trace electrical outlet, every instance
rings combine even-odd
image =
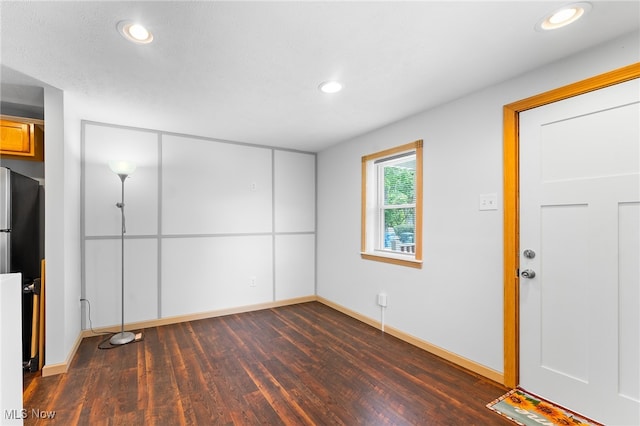
[[[478,209],[481,211],[494,210],[498,210],[497,203],[497,193],[491,193],[489,194],[480,194],[479,199],[479,205]]]
[[[250,182],[249,188],[251,192],[253,192],[257,191],[257,184],[256,182],[252,182],[251,184]]]
[[[379,293],[378,296],[378,305],[382,307],[386,307],[387,305],[387,294],[383,293]]]
[[[250,278],[249,285],[251,287],[256,287],[256,278],[255,276],[251,276]]]

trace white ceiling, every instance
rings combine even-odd
[[[533,27],[542,16],[568,2],[542,1],[309,2],[179,1],[149,2],[84,1],[0,2],[0,62],[5,70],[18,72],[64,90],[84,105],[83,118],[270,146],[316,151],[583,50],[640,28],[640,1],[593,1],[591,12],[572,26],[551,32],[536,32]],[[150,45],[133,45],[118,34],[115,25],[124,19],[141,21],[153,32],[155,39]],[[329,78],[341,80],[345,90],[332,96],[318,92],[318,85]]]

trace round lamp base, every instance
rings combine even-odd
[[[113,345],[122,345],[130,342],[134,340],[135,339],[135,335],[133,333],[129,332],[121,332],[114,335],[110,338],[110,343]]]

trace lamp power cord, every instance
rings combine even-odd
[[[85,298],[81,298],[80,301],[87,303],[88,311],[88,317],[90,329],[91,332],[96,335],[107,335],[108,337],[99,343],[98,348],[101,349],[110,349],[114,347],[110,345],[105,345],[105,343],[108,343],[110,339],[115,333],[109,332],[99,332],[94,330],[93,327],[91,317],[91,305],[89,300]]]
[[[98,349],[112,349],[121,345],[114,345],[110,343],[111,337],[118,333],[110,332],[99,332],[93,329],[91,317],[91,305],[89,300],[85,298],[80,298],[80,302],[86,302],[88,309],[88,318],[89,322],[90,330],[94,335],[103,335],[108,336],[98,344]],[[142,340],[140,337],[128,343],[130,343]]]

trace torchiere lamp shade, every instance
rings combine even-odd
[[[120,160],[112,160],[114,161],[109,161],[108,165],[113,172],[119,175],[123,175],[127,176],[133,173],[136,169],[136,165],[130,161]]]

